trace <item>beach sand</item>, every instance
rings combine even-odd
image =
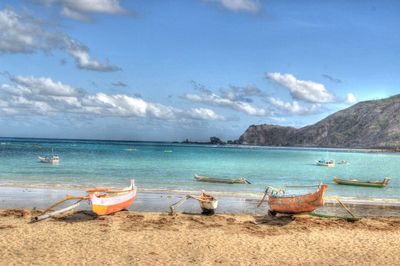
[[[2,209],[0,213],[0,265],[25,265],[29,264],[60,265],[82,264],[89,265],[186,265],[190,264],[203,265],[225,264],[232,265],[365,265],[397,265],[400,260],[400,218],[369,218],[353,223],[337,219],[330,219],[306,216],[273,218],[257,217],[249,215],[226,215],[204,216],[192,214],[178,214],[174,216],[158,212],[141,212],[123,211],[110,216],[96,217],[89,212],[79,212],[64,219],[49,219],[35,223],[29,223],[32,214],[38,214],[38,211],[10,209]]]

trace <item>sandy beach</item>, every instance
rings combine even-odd
[[[329,219],[306,216],[271,218],[247,215],[225,215],[205,216],[179,213],[174,216],[159,212],[141,212],[123,211],[110,216],[96,217],[89,212],[82,211],[63,219],[50,219],[35,223],[29,223],[31,216],[39,211],[15,209],[1,209],[0,214],[0,265],[52,264],[63,265],[79,264],[92,265],[150,265],[185,265],[189,264],[208,265],[218,264],[239,265],[345,265],[349,264],[376,265],[396,265],[400,259],[400,218],[368,218],[352,223],[337,219]]]

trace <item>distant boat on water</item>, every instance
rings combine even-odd
[[[60,162],[60,159],[58,155],[53,155],[49,156],[38,156],[40,162],[45,163],[56,164]]]
[[[333,181],[338,184],[343,185],[359,186],[372,187],[382,187],[380,188],[387,186],[390,181],[390,178],[386,177],[381,181],[362,181],[355,179],[342,179],[335,177],[334,177]]]
[[[58,164],[60,161],[60,159],[58,155],[55,155],[53,149],[52,150],[52,155],[44,156],[38,156],[39,161],[43,163]]]
[[[316,160],[316,165],[319,166],[334,167],[335,167],[335,161],[331,160],[318,160],[317,162]]]

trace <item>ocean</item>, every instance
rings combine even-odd
[[[400,153],[369,152],[356,150],[260,147],[240,146],[222,146],[149,142],[36,139],[0,138],[0,187],[15,187],[81,189],[96,186],[120,187],[128,185],[130,179],[135,179],[139,192],[167,192],[189,193],[202,191],[217,192],[228,196],[243,195],[258,195],[264,191],[266,186],[286,187],[288,193],[296,194],[309,192],[317,189],[311,185],[317,185],[321,182],[330,185],[326,196],[336,196],[360,199],[400,199]],[[332,180],[334,176],[342,178],[355,178],[365,180],[381,180],[385,177],[391,177],[391,183],[386,188],[368,188],[336,185]],[[252,183],[247,185],[235,185],[198,182],[193,179],[195,174],[230,178],[244,176]],[[315,161],[320,159],[346,160],[348,164],[338,164],[333,169],[315,165]],[[40,163],[37,156],[52,154],[60,155],[60,163],[56,165]]]

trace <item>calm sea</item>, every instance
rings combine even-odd
[[[83,188],[95,186],[106,186],[117,187],[127,185],[130,179],[134,178],[139,189],[143,191],[198,191],[203,189],[207,191],[222,192],[232,195],[246,193],[262,193],[267,186],[281,187],[286,186],[302,186],[317,185],[320,181],[329,185],[328,196],[334,195],[361,198],[400,198],[400,154],[392,153],[362,152],[349,150],[281,148],[234,146],[190,145],[166,143],[144,142],[30,139],[0,138],[0,186],[68,188]],[[388,187],[380,189],[344,186],[335,185],[332,181],[334,176],[345,178],[353,178],[369,180],[380,180],[387,176],[392,179]],[[251,185],[232,185],[197,182],[192,178],[196,174],[230,178],[243,176],[250,180]],[[52,149],[62,159],[57,166],[38,162],[38,156],[52,153]],[[314,165],[317,159],[347,160],[348,164],[329,168]],[[299,193],[313,190],[313,188],[305,187],[301,188],[288,188],[289,192]]]

